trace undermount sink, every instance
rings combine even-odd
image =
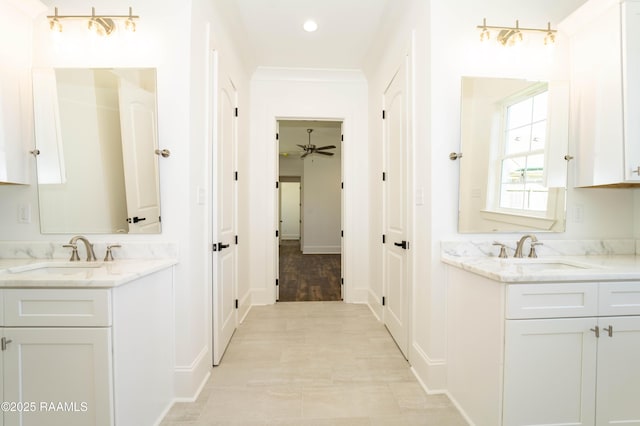
[[[66,262],[62,262],[58,263],[40,263],[20,266],[8,269],[8,272],[16,274],[43,275],[70,275],[81,274],[95,271],[104,265],[102,262],[92,263],[84,262],[80,263]]]
[[[552,259],[530,258],[510,258],[508,259],[498,259],[499,262],[505,265],[512,265],[524,271],[562,270],[581,269],[589,269],[594,267],[592,265],[575,262],[562,259]]]

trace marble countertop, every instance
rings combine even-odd
[[[462,257],[443,254],[441,259],[445,263],[484,276],[493,280],[510,283],[555,282],[600,281],[619,281],[640,280],[640,256],[632,255],[554,256],[532,259],[528,258],[516,259],[512,258],[502,259],[495,257]]]
[[[478,274],[496,281],[511,283],[606,281],[625,281],[640,280],[640,241],[630,240],[547,240],[537,248],[538,258],[525,257],[517,259],[513,257],[516,240],[506,241],[508,258],[502,259],[498,257],[499,247],[494,244],[497,240],[463,241],[442,241],[441,246],[441,260],[445,263]],[[526,244],[525,256],[528,252],[529,244]]]
[[[101,261],[93,262],[80,261],[74,262],[52,259],[0,259],[0,288],[109,288],[116,287],[177,264],[177,260],[172,258],[163,258],[159,259],[132,259],[128,260],[118,259],[114,261],[106,262]]]

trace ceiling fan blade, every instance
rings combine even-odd
[[[307,147],[304,145],[297,144],[297,146],[301,148],[306,150]]]
[[[314,153],[318,154],[330,156],[332,156],[335,154],[330,152],[317,151]]]
[[[309,153],[310,152],[306,152],[302,154],[300,158],[301,158],[301,159],[306,157]]]
[[[330,146],[326,146],[315,148],[316,150],[333,149],[337,147],[334,145],[328,145]]]

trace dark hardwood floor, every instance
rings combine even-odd
[[[341,301],[341,254],[311,254],[303,255],[300,248],[300,242],[296,240],[285,240],[280,242],[279,251],[279,301]]]

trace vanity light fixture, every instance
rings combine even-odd
[[[116,23],[120,21],[124,22],[124,29],[131,32],[136,32],[136,21],[140,19],[139,15],[134,15],[130,6],[128,15],[97,15],[93,6],[90,15],[59,15],[57,6],[54,9],[54,15],[48,15],[49,24],[51,31],[62,32],[62,28],[61,20],[86,20],[88,29],[98,35],[110,35],[116,28]]]
[[[491,38],[491,31],[494,30],[498,32],[496,39],[502,46],[513,46],[523,41],[524,37],[523,32],[540,32],[545,33],[544,42],[545,45],[551,45],[555,43],[555,35],[557,31],[552,29],[549,21],[547,27],[548,28],[524,28],[519,26],[519,22],[517,19],[515,27],[499,26],[490,26],[486,24],[486,18],[484,18],[482,25],[478,25],[477,27],[480,31],[480,41],[485,42]]]

